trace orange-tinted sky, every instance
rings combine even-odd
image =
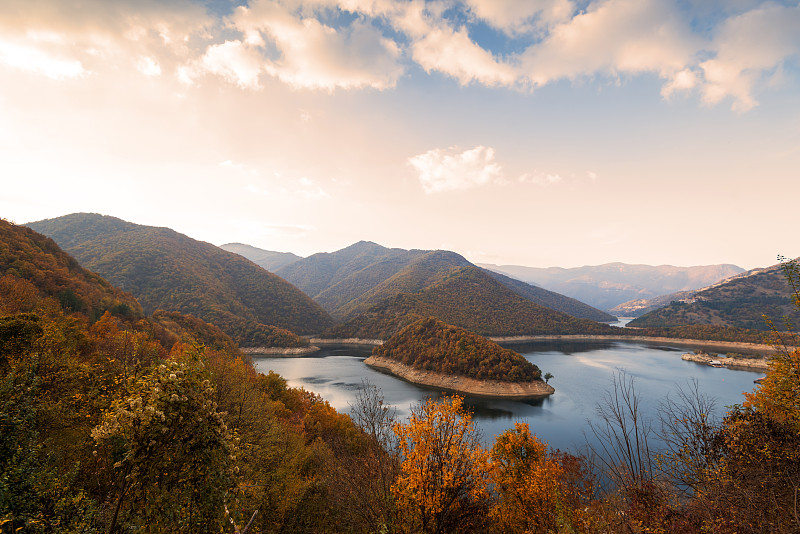
[[[733,263],[748,268],[773,264],[777,255],[800,256],[795,219],[800,191],[800,7],[797,1],[715,0],[467,0],[459,1],[333,0],[165,1],[147,0],[2,0],[0,10],[0,216],[20,223],[82,211],[104,213],[142,224],[166,226],[214,244],[237,242],[304,255],[339,249],[362,238],[398,248],[450,248],[477,262],[566,267],[611,262],[687,265]]]

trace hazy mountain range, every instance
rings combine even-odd
[[[602,310],[610,310],[622,303],[636,299],[647,299],[658,296],[705,287],[724,279],[745,272],[741,267],[729,264],[703,266],[679,267],[668,265],[655,266],[618,263],[611,263],[602,265],[571,268],[552,267],[548,268],[538,268],[513,265],[502,265],[480,264],[486,268],[579,300]]]
[[[795,326],[800,325],[800,313],[792,300],[792,291],[780,263],[766,268],[755,269],[699,290],[689,292],[663,307],[650,312],[630,322],[629,326],[646,327],[666,327],[704,324],[762,330],[770,329],[763,315],[769,316],[779,330],[785,330],[785,318]]]

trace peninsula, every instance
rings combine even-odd
[[[391,374],[409,382],[446,391],[472,396],[521,400],[538,398],[552,394],[555,390],[542,380],[539,368],[514,351],[506,349],[483,337],[463,329],[445,323],[432,316],[412,323],[380,346],[373,349],[372,356],[364,362],[377,370]]]

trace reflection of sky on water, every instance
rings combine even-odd
[[[584,432],[587,420],[596,417],[596,405],[610,389],[612,377],[617,369],[623,369],[634,378],[644,414],[653,418],[659,402],[679,386],[684,386],[692,379],[697,379],[705,393],[718,399],[717,406],[720,416],[725,410],[725,406],[743,402],[742,392],[753,390],[753,379],[762,374],[750,371],[719,369],[681,360],[684,349],[657,344],[613,342],[609,343],[567,343],[561,351],[558,344],[546,343],[519,345],[512,347],[553,377],[550,382],[556,389],[555,394],[541,400],[524,402],[469,398],[464,400],[475,414],[475,419],[487,444],[517,421],[528,423],[532,431],[555,447],[575,451],[585,444]],[[348,411],[365,379],[381,389],[387,404],[397,409],[398,417],[408,417],[411,406],[428,397],[439,397],[439,392],[417,386],[375,371],[362,363],[371,351],[367,348],[339,348],[300,358],[255,358],[256,368],[262,372],[273,370],[285,377],[291,386],[303,387],[320,395],[338,410]]]

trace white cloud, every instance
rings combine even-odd
[[[529,174],[528,173],[521,175],[518,179],[519,182],[524,183],[532,183],[537,185],[546,186],[553,185],[561,182],[564,179],[559,174],[555,174],[538,172],[534,172]]]
[[[435,149],[409,158],[408,162],[418,173],[418,178],[424,190],[428,194],[454,190],[468,189],[485,185],[503,182],[503,172],[501,167],[495,160],[495,152],[493,148],[482,146],[477,147],[459,153],[457,149],[452,147],[447,150]]]
[[[556,23],[565,21],[573,14],[575,7],[571,0],[465,0],[469,7],[477,17],[485,21],[492,26],[512,35],[535,31],[541,28],[547,28]]]
[[[202,67],[207,71],[218,75],[242,88],[251,89],[260,89],[259,78],[262,71],[262,65],[261,58],[257,51],[240,41],[225,41],[224,43],[210,46],[201,59]]]
[[[672,3],[660,0],[607,0],[591,5],[588,10],[555,27],[541,43],[532,46],[522,54],[521,59],[526,76],[535,87],[563,78],[574,79],[580,77],[596,75],[636,74],[654,72],[676,87],[687,83],[686,66],[691,63],[702,42],[692,34],[687,24],[679,18]]]
[[[432,29],[412,45],[413,57],[427,72],[438,71],[454,77],[463,85],[476,81],[485,85],[513,85],[517,76],[514,68],[496,60],[489,51],[482,48],[470,39],[465,29],[455,31],[448,27]]]
[[[75,59],[60,57],[31,46],[5,41],[0,41],[0,62],[16,69],[36,73],[55,80],[80,77],[87,74],[81,62]]]
[[[162,72],[160,66],[153,58],[149,57],[141,57],[137,63],[137,68],[140,72],[146,76],[151,77],[156,77],[160,76]]]
[[[714,40],[713,48],[716,52],[716,56],[700,64],[704,75],[703,96],[705,103],[714,104],[729,96],[733,98],[733,109],[744,112],[758,104],[753,94],[755,85],[784,63],[788,58],[800,56],[800,6],[789,7],[776,5],[768,5],[731,18],[724,22]]]
[[[345,28],[334,29],[311,17],[299,18],[276,4],[265,0],[257,0],[249,7],[239,7],[232,19],[233,27],[248,35],[251,41],[255,41],[255,34],[264,35],[278,50],[280,57],[274,59],[262,58],[264,71],[295,87],[332,90],[336,88],[365,88],[385,89],[394,86],[404,69],[398,62],[400,50],[392,40],[386,38],[376,29],[367,23],[357,20]]]

